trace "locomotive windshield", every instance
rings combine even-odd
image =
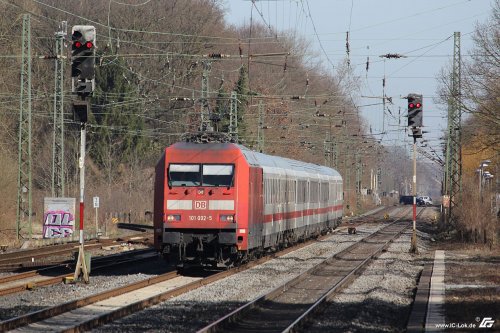
[[[175,187],[180,186],[200,186],[201,180],[200,165],[196,164],[170,164],[168,172],[168,184]]]
[[[233,183],[234,165],[228,164],[208,164],[204,165],[194,164],[170,164],[168,171],[168,185],[174,187],[184,187],[205,186],[209,187],[214,186],[231,187]]]
[[[216,165],[203,165],[202,182],[203,186],[217,186],[228,187],[232,186],[233,178],[233,171],[234,165],[226,165],[218,164]]]

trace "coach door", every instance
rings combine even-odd
[[[251,167],[249,170],[249,181],[250,185],[249,188],[248,231],[249,229],[248,238],[248,248],[253,248],[261,245],[261,239],[263,231],[263,191],[263,172],[261,168],[255,167]]]

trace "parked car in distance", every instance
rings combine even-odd
[[[417,205],[424,206],[428,206],[433,205],[432,198],[428,196],[420,196],[416,198]]]
[[[400,204],[409,205],[413,204],[413,196],[408,196],[404,195],[406,196],[400,196],[399,204],[400,202]]]

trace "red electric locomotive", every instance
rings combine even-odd
[[[333,169],[317,165],[259,153],[233,143],[193,143],[183,142],[167,147],[156,168],[154,208],[154,231],[155,247],[167,257],[182,263],[192,263],[197,265],[230,266],[247,260],[265,251],[323,233],[336,227],[341,221],[343,200],[342,179],[339,173]]]

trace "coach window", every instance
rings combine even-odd
[[[329,194],[329,184],[327,183],[321,183],[321,187],[320,194],[321,195],[320,199],[322,203],[324,203],[328,202]]]
[[[308,203],[310,202],[310,182],[308,181],[306,182],[305,193],[305,201],[303,202]]]
[[[214,186],[229,187],[233,186],[234,166],[225,164],[206,164],[203,165],[202,180],[202,186]]]
[[[188,186],[200,186],[201,180],[200,165],[196,164],[170,164],[168,171],[168,185],[172,187]]]
[[[272,182],[273,182],[272,189],[272,203],[278,203],[279,186],[279,182],[278,179],[273,179]]]
[[[305,203],[306,193],[307,182],[302,180],[300,180],[298,184],[298,197],[297,202],[300,203]]]
[[[264,192],[265,202],[266,204],[270,204],[271,202],[271,187],[269,179],[265,179],[264,182]]]
[[[320,183],[312,181],[314,182],[310,182],[310,202],[313,203],[318,203],[319,201],[319,184]]]

